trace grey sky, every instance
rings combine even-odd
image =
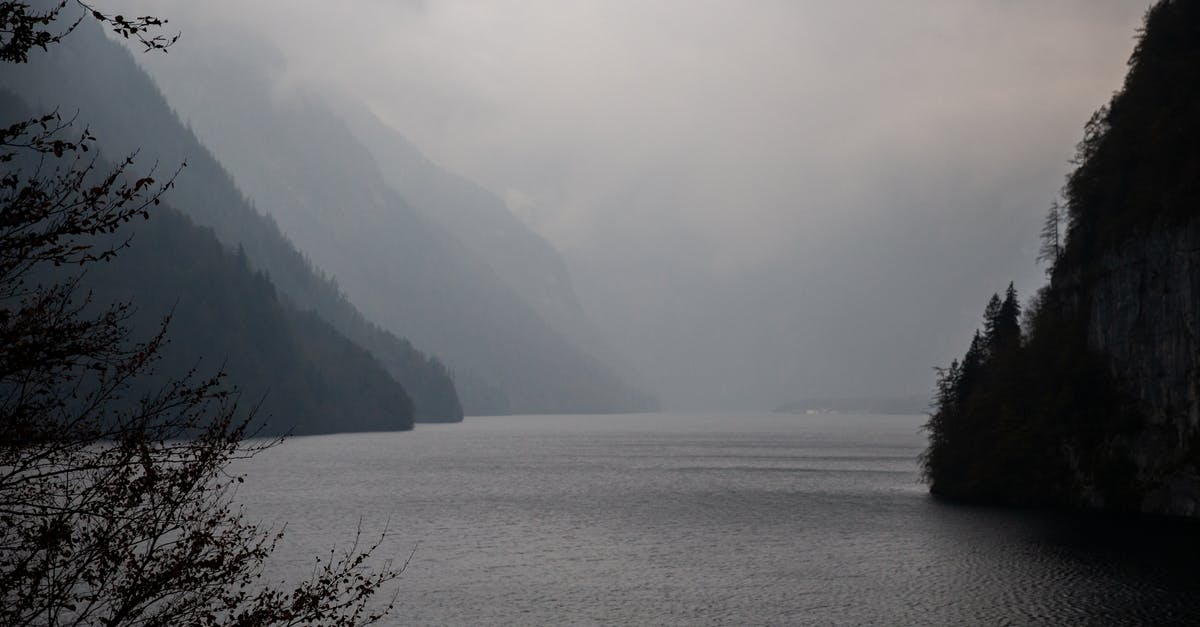
[[[770,405],[794,396],[927,390],[932,367],[962,350],[987,295],[1014,279],[1027,294],[1040,278],[1032,262],[1040,217],[1054,197],[1087,117],[1118,87],[1145,2],[1081,0],[659,1],[524,0],[520,2],[408,1],[207,0],[203,3],[154,3],[182,29],[210,29],[217,14],[279,47],[287,63],[281,82],[319,85],[356,95],[439,162],[487,186],[568,256],[595,319],[673,405]]]

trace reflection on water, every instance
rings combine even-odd
[[[293,439],[249,463],[250,480],[240,495],[253,517],[290,523],[275,569],[305,575],[314,556],[350,539],[361,517],[367,529],[392,525],[386,552],[402,557],[419,547],[401,585],[396,624],[1185,624],[1200,621],[1199,528],[1189,524],[1098,519],[943,504],[927,496],[914,461],[924,445],[919,416],[657,415],[475,418],[462,425],[422,425],[413,433],[340,435]]]

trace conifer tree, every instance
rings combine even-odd
[[[989,300],[985,308],[983,317],[984,325],[984,335],[985,345],[987,349],[987,357],[991,357],[996,354],[996,350],[999,344],[999,331],[1002,302],[998,294],[994,293]]]
[[[1011,281],[1006,290],[1004,299],[999,310],[996,322],[997,346],[1002,350],[1009,350],[1020,341],[1020,317],[1021,309],[1018,295]]]
[[[1041,245],[1036,261],[1046,264],[1046,273],[1051,274],[1061,255],[1063,246],[1062,229],[1065,213],[1063,208],[1056,200],[1051,206],[1045,218],[1041,232]]]
[[[959,377],[957,384],[958,389],[955,397],[960,400],[966,398],[975,382],[977,382],[983,370],[987,353],[984,339],[978,330],[976,330],[969,348],[962,360]]]

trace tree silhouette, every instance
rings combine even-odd
[[[1061,255],[1063,246],[1062,227],[1065,217],[1063,208],[1056,200],[1051,206],[1045,218],[1041,232],[1041,244],[1036,260],[1047,265],[1046,274],[1051,274]]]
[[[984,338],[989,357],[995,354],[999,341],[999,331],[1002,302],[998,294],[994,293],[989,300],[985,308],[983,316],[984,324]]]
[[[1195,301],[1187,287],[1200,195],[1196,172],[1200,157],[1200,3],[1160,0],[1149,9],[1122,88],[1088,120],[1059,203],[1052,205],[1042,232],[1041,260],[1051,262],[1049,283],[1038,291],[1023,316],[1024,336],[1018,339],[1021,311],[1011,284],[1003,300],[993,296],[985,314],[986,355],[978,376],[969,375],[971,358],[963,357],[954,394],[945,394],[945,374],[939,375],[935,407],[928,423],[930,445],[921,461],[933,494],[996,503],[1063,506],[1194,515],[1193,503],[1175,493],[1180,480],[1190,480],[1200,465],[1200,436],[1188,414],[1196,370],[1190,322]],[[1136,318],[1135,329],[1109,328],[1099,312],[1116,307],[1120,319]],[[1181,268],[1176,276],[1160,279],[1159,267]],[[1140,282],[1119,278],[1143,273]],[[1165,351],[1174,357],[1155,361]]]
[[[167,36],[156,33],[168,20],[152,16],[144,16],[128,18],[120,14],[106,14],[94,8],[91,3],[80,0],[61,0],[56,3],[46,3],[48,7],[40,10],[35,8],[28,2],[0,2],[0,62],[21,63],[27,61],[30,50],[37,48],[44,50],[49,46],[59,42],[73,31],[84,19],[91,18],[100,22],[125,39],[135,39],[148,51],[165,50],[178,41],[179,35]],[[80,10],[75,18],[64,24],[59,23],[68,6],[74,6]]]
[[[84,271],[119,254],[129,244],[124,228],[133,219],[148,219],[175,178],[135,173],[133,157],[109,168],[88,153],[96,138],[54,112],[0,127],[0,624],[209,625],[365,624],[374,621],[391,608],[368,605],[381,586],[397,577],[403,568],[363,569],[374,547],[352,548],[319,562],[310,578],[293,587],[268,587],[259,578],[280,534],[246,521],[232,501],[233,488],[244,479],[227,474],[228,464],[274,444],[245,442],[253,410],[239,410],[236,396],[219,373],[205,378],[191,372],[157,385],[153,393],[130,398],[135,382],[149,376],[166,337],[167,319],[152,337],[135,343],[126,327],[131,304],[101,305],[78,287]],[[22,63],[31,51],[60,41],[79,21],[54,30],[66,2],[39,13],[24,2],[1,2],[0,7],[0,61]],[[75,2],[88,15],[157,50],[175,41],[152,34],[161,19],[107,16]]]
[[[1015,347],[1020,342],[1020,320],[1021,310],[1019,298],[1012,281],[1005,290],[1005,297],[1001,304],[994,326],[994,331],[996,335],[996,343],[999,351],[1008,351]]]

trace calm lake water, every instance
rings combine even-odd
[[[1128,625],[1200,624],[1200,529],[1190,525],[1103,520],[943,504],[930,498],[918,478],[916,458],[924,446],[920,416],[688,415],[653,414],[625,416],[538,416],[471,418],[459,425],[419,425],[415,432],[295,438],[251,461],[240,496],[253,518],[289,524],[273,570],[306,575],[314,556],[350,542],[360,519],[367,532],[392,527],[383,551],[402,560],[416,547],[415,555],[400,583],[394,625],[574,624],[783,625],[794,624],[997,624]]]

